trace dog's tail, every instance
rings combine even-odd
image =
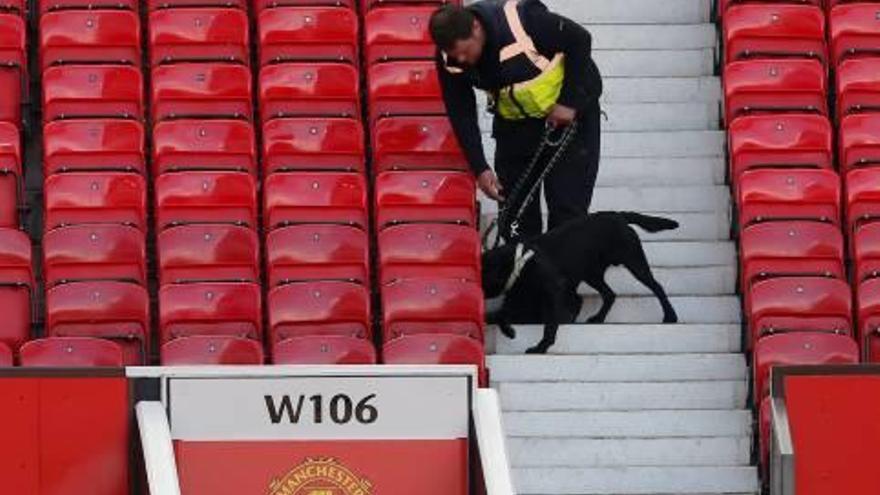
[[[670,230],[674,230],[679,227],[679,223],[670,219],[631,212],[621,212],[621,214],[627,223],[638,226],[639,227],[650,233],[655,233]]]

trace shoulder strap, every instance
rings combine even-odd
[[[500,61],[503,62],[521,54],[525,54],[537,68],[544,72],[550,64],[550,61],[538,52],[531,37],[529,36],[524,27],[518,11],[519,0],[507,0],[503,6],[506,21],[511,32],[514,38],[514,42],[506,46],[501,50],[500,57]]]

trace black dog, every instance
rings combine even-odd
[[[599,212],[577,219],[534,239],[520,243],[514,242],[484,253],[482,260],[482,283],[486,298],[505,297],[501,310],[491,318],[508,338],[515,338],[515,331],[510,324],[543,322],[545,326],[543,339],[527,353],[545,353],[555,342],[559,324],[573,323],[579,312],[582,300],[577,291],[578,284],[584,282],[598,291],[602,299],[602,308],[587,321],[591,323],[603,323],[617,297],[605,281],[604,274],[610,266],[624,266],[659,298],[664,314],[664,323],[677,323],[677,315],[661,285],[655,279],[651,271],[638,235],[631,225],[636,225],[651,233],[676,229],[679,223],[668,219],[627,212]]]

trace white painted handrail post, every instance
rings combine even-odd
[[[771,403],[772,411],[771,453],[770,466],[770,478],[771,495],[794,495],[795,491],[794,460],[794,450],[786,406],[783,399],[773,398]]]
[[[474,419],[487,495],[515,495],[509,465],[501,416],[498,394],[494,389],[479,389],[476,393],[474,405]]]
[[[180,489],[174,451],[168,419],[163,405],[159,402],[152,402],[142,401],[137,404],[136,412],[149,488],[151,495],[180,495]]]

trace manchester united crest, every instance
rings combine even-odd
[[[295,467],[282,477],[273,480],[270,484],[268,495],[372,495],[373,485],[366,479],[356,474],[333,458],[306,458],[304,462]]]

